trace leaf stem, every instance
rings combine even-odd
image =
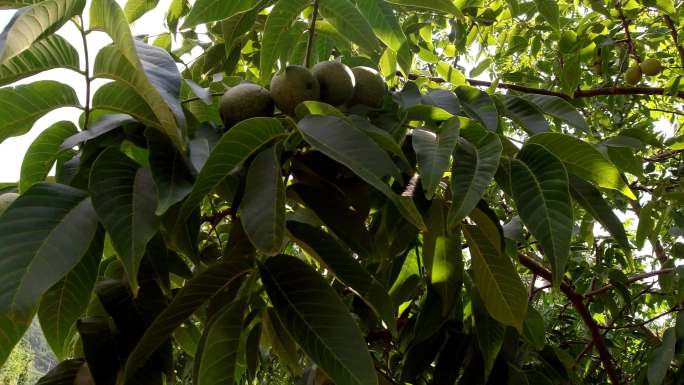
[[[308,68],[312,67],[311,66],[311,56],[314,44],[315,38],[315,32],[316,20],[318,16],[319,0],[314,0],[313,7],[308,35],[307,49],[306,52],[304,65]]]
[[[91,85],[92,79],[90,76],[90,67],[89,52],[87,42],[87,35],[89,31],[85,31],[83,25],[83,19],[79,14],[78,18],[79,22],[78,23],[74,22],[81,35],[84,53],[85,68],[83,72],[86,84],[85,106],[84,109],[84,124],[83,129],[87,131],[90,116],[91,108]]]

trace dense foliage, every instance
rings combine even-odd
[[[684,5],[674,0],[247,0],[172,0],[166,14],[167,34],[134,37],[129,25],[160,4],[158,0],[128,0],[123,8],[113,0],[0,0],[0,9],[18,9],[0,37],[0,141],[26,133],[47,112],[69,106],[84,110],[78,124],[59,120],[40,134],[25,154],[19,182],[3,184],[0,213],[0,364],[4,363],[36,316],[59,363],[38,384],[323,384],[684,384],[684,161],[684,84]],[[72,85],[50,80],[12,83],[56,67],[74,70],[85,78],[86,100],[81,104]],[[77,25],[85,54],[80,57],[71,40],[54,33],[67,23]],[[105,32],[113,43],[94,53],[88,38]],[[96,89],[94,79],[113,79]]]

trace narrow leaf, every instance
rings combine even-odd
[[[286,36],[287,32],[299,13],[311,4],[309,0],[289,0],[287,1],[278,1],[269,14],[265,24],[261,44],[260,59],[260,63],[259,67],[261,80],[266,83],[272,77],[272,68],[281,49],[283,40]]]
[[[544,147],[536,144],[526,144],[511,163],[511,179],[516,182],[512,184],[513,195],[521,219],[542,246],[544,254],[551,264],[554,284],[558,287],[563,276],[568,258],[573,225],[573,214],[570,200],[568,176],[563,163]]]
[[[90,200],[85,192],[61,184],[38,183],[23,194],[0,216],[0,269],[3,273],[0,282],[0,364],[4,362],[12,349],[30,323],[41,296],[77,264],[85,254],[97,230],[97,217]]]
[[[653,350],[649,358],[647,376],[649,385],[660,385],[662,384],[674,358],[677,339],[675,328],[669,328],[664,333],[661,345]]]
[[[77,129],[70,121],[60,121],[47,128],[35,139],[26,152],[21,167],[19,190],[23,192],[36,183],[45,180],[49,172],[57,159],[60,152],[60,145],[69,137],[77,133]]]
[[[454,118],[443,123],[436,132],[423,129],[413,129],[412,143],[417,159],[418,167],[421,177],[422,184],[427,198],[431,199],[443,176],[444,172],[448,169],[452,153],[459,139],[459,120]]]
[[[157,205],[156,193],[150,170],[142,167],[115,148],[111,147],[101,153],[93,164],[90,177],[89,188],[92,195],[93,205],[110,236],[114,247],[121,258],[132,289],[137,291],[137,276],[138,268],[148,242],[158,230],[160,221],[155,212]]]
[[[281,168],[278,146],[272,146],[256,155],[248,170],[245,185],[245,192],[240,207],[242,222],[246,235],[258,250],[268,255],[276,255],[283,245],[285,226],[285,188]]]
[[[329,23],[333,25],[338,32],[359,46],[370,52],[376,52],[380,50],[380,43],[376,37],[370,24],[355,5],[349,0],[319,0],[319,8],[321,13]]]
[[[490,316],[503,324],[512,326],[521,331],[523,323],[527,313],[527,292],[510,259],[501,251],[499,239],[497,234],[492,234],[489,228],[482,228],[472,225],[464,225],[463,229],[472,257],[473,279],[478,292]]]
[[[347,308],[336,293],[320,275],[308,265],[295,257],[280,255],[269,259],[260,266],[261,276],[265,288],[278,316],[297,342],[312,360],[325,371],[337,385],[377,385],[377,376],[368,349],[355,320],[351,316]]]
[[[533,136],[528,142],[542,145],[565,164],[569,171],[581,177],[595,182],[598,186],[611,189],[617,190],[630,199],[636,199],[633,193],[623,180],[618,169],[597,150],[588,143],[574,137],[568,135],[557,133],[544,133]]]

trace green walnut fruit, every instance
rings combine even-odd
[[[342,105],[349,101],[354,94],[355,78],[351,69],[343,63],[335,61],[325,61],[317,64],[312,68],[312,72],[320,84],[320,100],[331,105],[336,106]]]
[[[0,195],[0,215],[2,215],[7,208],[17,199],[19,195],[15,193],[7,193]]]
[[[577,43],[577,35],[574,31],[570,30],[566,30],[562,32],[561,37],[559,41],[559,48],[561,52],[566,53],[570,53],[575,51]]]
[[[643,74],[647,76],[653,76],[659,74],[663,69],[661,62],[657,59],[650,58],[645,60],[640,64],[640,68]]]
[[[367,67],[359,66],[352,69],[356,82],[353,96],[349,104],[352,105],[360,104],[375,108],[379,108],[382,106],[386,89],[385,86],[384,80],[380,74],[374,69]]]
[[[272,78],[270,86],[271,95],[277,107],[284,113],[293,117],[297,105],[304,101],[312,100],[316,101],[320,99],[320,84],[314,75],[305,67],[297,65],[290,65],[283,71]]]
[[[642,71],[639,65],[637,64],[633,64],[635,65],[630,66],[625,73],[625,80],[627,84],[631,85],[635,85],[639,83],[642,78]]]
[[[221,98],[220,105],[221,116],[226,127],[229,127],[243,120],[254,117],[265,117],[272,116],[274,112],[274,102],[268,90],[256,84],[248,83],[242,83],[226,91]]]

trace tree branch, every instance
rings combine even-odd
[[[627,329],[634,328],[638,328],[654,321],[674,312],[681,310],[677,305],[666,312],[660,314],[644,321],[634,324],[619,326],[605,326],[599,325],[598,327],[602,329],[609,330]]]
[[[304,60],[304,64],[307,68],[311,68],[311,55],[313,48],[315,37],[315,31],[316,21],[318,14],[319,4],[319,0],[314,0],[313,9],[311,17],[310,26],[308,33],[308,38],[306,54]]]
[[[678,33],[669,15],[665,15],[664,18],[665,23],[669,29],[675,46],[679,54],[680,59],[680,63],[684,66],[684,48],[679,43],[678,37]]]
[[[599,357],[610,380],[615,385],[621,385],[622,382],[613,362],[613,358],[608,349],[597,324],[592,317],[584,302],[584,297],[575,291],[571,285],[565,281],[560,282],[560,288],[563,293],[571,302],[573,306],[582,319],[591,334],[592,340],[599,354]],[[551,282],[552,276],[551,272],[532,258],[523,254],[518,254],[519,261],[535,274]]]
[[[631,34],[629,30],[629,24],[624,14],[621,3],[621,0],[616,0],[614,3],[617,10],[623,26],[625,33],[625,37],[627,42],[628,48],[633,57],[640,63],[642,61],[635,48],[634,43],[631,37]]]
[[[646,273],[640,274],[629,278],[625,283],[627,285],[648,278],[652,277],[666,274],[674,271],[674,268],[666,268],[657,271]],[[609,284],[602,287],[588,292],[584,294],[584,297],[591,297],[596,295],[607,291],[613,288],[614,286],[613,284]]]

